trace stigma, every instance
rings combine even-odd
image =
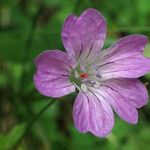
[[[79,77],[84,78],[88,78],[90,76],[86,73],[83,73],[79,75],[81,76]]]

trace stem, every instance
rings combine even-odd
[[[40,112],[36,115],[30,123],[29,123],[24,132],[16,144],[15,146],[16,148],[18,144],[19,146],[19,144],[26,135],[30,130],[33,125],[44,112],[57,100],[51,100],[46,106],[42,108]]]
[[[32,126],[41,115],[53,104],[56,100],[53,100],[49,102],[46,106],[41,109],[41,110],[33,119],[29,124],[26,129],[23,135],[23,137],[26,135]]]

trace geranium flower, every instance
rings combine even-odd
[[[56,98],[64,96],[72,92],[75,92],[75,88],[77,88],[79,92],[73,107],[73,117],[76,129],[83,133],[90,132],[96,136],[101,137],[105,136],[110,133],[114,125],[114,117],[113,110],[124,120],[129,123],[134,124],[138,123],[138,114],[137,109],[145,105],[148,101],[148,95],[146,87],[137,79],[139,77],[150,71],[150,59],[143,56],[143,51],[145,46],[148,41],[147,37],[142,35],[131,35],[121,39],[117,42],[107,49],[101,50],[104,44],[106,33],[106,22],[103,16],[95,9],[86,9],[79,18],[74,15],[70,15],[65,21],[62,30],[62,40],[67,53],[57,50],[46,50],[35,59],[35,64],[37,68],[37,72],[34,76],[34,82],[37,89],[43,95]]]

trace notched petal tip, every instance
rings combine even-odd
[[[49,52],[56,51],[54,50],[45,50],[37,56],[33,61],[36,66],[37,66],[39,62],[42,58],[43,57],[49,53]]]
[[[72,14],[67,17],[66,18],[64,21],[64,23],[69,21],[69,22],[73,20],[74,22],[77,18],[78,17],[73,14]],[[64,26],[64,25],[63,24],[63,26]],[[62,28],[63,28],[63,27],[62,26]]]
[[[143,52],[145,45],[146,47],[146,43],[147,45],[149,41],[147,36],[140,34],[132,34],[134,35],[130,35],[124,38],[128,38],[137,39],[137,45],[139,45],[139,42],[142,46],[143,44],[143,49],[141,49]]]
[[[94,135],[98,137],[106,137],[111,131],[114,125],[114,115],[111,107],[108,103],[108,102],[103,99],[103,97],[101,97],[89,91],[90,92],[86,93],[80,92],[77,97],[73,108],[73,117],[75,125],[75,126],[79,132],[83,133],[87,133],[89,132]]]
[[[56,50],[51,50],[53,51],[47,50],[46,50],[38,56],[35,60],[36,69],[37,69],[36,73],[33,78],[34,83],[37,90],[43,95],[56,98],[64,96],[70,93],[75,91],[75,87],[72,84],[69,79],[69,75],[70,71],[74,65],[74,63],[70,58],[70,56],[66,53]]]
[[[80,16],[84,15],[85,14],[97,13],[98,14],[102,16],[103,18],[103,16],[97,9],[91,8],[87,8],[89,9],[86,9],[82,12]],[[105,21],[105,18],[104,19]]]
[[[113,108],[114,110],[118,115],[121,118],[125,121],[132,124],[136,124],[138,121],[138,113],[137,109],[144,105],[147,97],[146,93],[146,89],[144,88],[143,87],[137,79],[112,79],[105,81],[100,88],[101,89],[97,89],[97,92],[103,96],[105,97],[105,98]]]
[[[79,59],[79,58],[83,60],[84,59],[88,59],[89,56],[93,57],[94,54],[99,52],[103,46],[105,40],[106,34],[106,23],[105,19],[101,14],[100,12],[95,9],[89,8],[82,12],[82,14],[78,17],[71,15],[68,17],[66,19],[62,28],[62,33],[61,33],[64,46],[70,56],[72,56],[77,62]]]
[[[99,66],[99,70],[100,70],[104,80],[111,78],[137,78],[144,75],[145,74],[150,71],[150,59],[145,57],[144,58],[143,52],[145,47],[148,42],[148,38],[147,37],[143,35],[136,34],[134,35],[130,35],[123,38],[122,38],[114,44],[105,50],[101,52],[100,58],[101,58],[98,63],[100,67]]]

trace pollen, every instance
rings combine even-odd
[[[79,77],[84,78],[88,78],[88,74],[87,73],[83,73],[79,75],[81,76]]]

